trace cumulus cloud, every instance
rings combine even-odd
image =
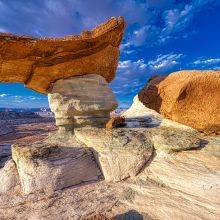
[[[125,103],[127,99],[131,101],[133,97],[140,89],[145,84],[147,76],[146,72],[147,70],[147,65],[143,59],[140,59],[136,60],[124,60],[119,62],[117,73],[116,77],[110,85],[113,90],[118,98],[124,103]]]
[[[124,72],[122,73],[128,75],[128,73],[134,73],[136,71],[143,71],[145,70],[147,65],[145,63],[143,59],[140,59],[136,61],[127,60],[123,61],[119,61],[118,68],[118,72]]]
[[[220,58],[200,58],[202,57],[198,58],[192,63],[192,66],[200,68],[215,69],[220,69]]]
[[[220,63],[220,58],[212,58],[208,59],[200,59],[193,62],[195,65],[202,65],[200,64],[205,65],[211,65]]]
[[[163,32],[167,32],[167,33],[180,31],[182,30],[186,27],[193,16],[192,9],[193,11],[193,6],[191,5],[185,5],[185,6],[182,10],[180,9],[171,9],[164,12],[164,15],[165,27],[163,30]]]
[[[5,93],[1,94],[0,95],[1,99],[2,98],[7,96],[7,94],[3,94]]]
[[[0,106],[3,107],[22,107],[26,108],[35,107],[48,107],[48,105],[47,96],[40,95],[36,94],[36,96],[30,95],[21,95],[7,94],[4,93],[0,94],[0,100],[1,98]]]
[[[115,80],[110,84],[113,90],[120,99],[123,99],[125,96],[131,99],[134,94],[137,94],[140,89],[144,86],[148,78],[153,75],[157,73],[162,73],[160,74],[166,73],[169,71],[177,70],[180,66],[182,58],[184,58],[183,54],[168,53],[170,54],[161,54],[154,58],[146,62],[144,59],[132,60],[124,60],[119,62],[117,73]]]
[[[168,42],[168,41],[180,38],[186,38],[196,33],[196,30],[192,30],[190,24],[195,17],[198,16],[199,12],[203,9],[207,10],[209,5],[216,4],[220,4],[220,1],[208,0],[197,0],[186,4],[180,2],[175,4],[174,1],[149,1],[146,8],[146,12],[150,18],[144,25],[140,25],[133,30],[129,36],[127,36],[127,41],[124,43],[125,51],[132,47],[140,47],[144,45],[146,47],[151,47],[163,44]]]
[[[151,70],[158,71],[165,71],[171,69],[179,64],[180,64],[180,60],[183,56],[183,54],[179,54],[169,53],[170,54],[162,55],[163,54],[158,55],[156,59],[148,61],[147,65]]]

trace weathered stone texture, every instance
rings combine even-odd
[[[1,169],[0,170],[0,194],[7,193],[7,192],[15,187],[20,184],[19,179],[19,178],[15,162],[11,159],[6,162],[4,167]]]
[[[94,73],[103,76],[109,83],[114,77],[118,62],[119,50],[119,45],[121,41],[125,25],[125,23],[122,17],[113,18],[97,27],[91,31],[84,31],[78,36],[69,36],[62,38],[57,38],[51,39],[45,38],[39,39],[31,37],[17,36],[9,34],[0,33],[0,82],[23,82],[27,87],[42,93],[47,93],[52,83],[58,80],[58,79],[87,74],[92,74]]]
[[[56,125],[62,127],[71,129],[74,127],[81,127],[89,125],[92,126],[103,126],[108,121],[110,112],[117,107],[117,103],[111,89],[109,88],[105,78],[95,74],[91,74],[89,75],[81,76],[58,80],[53,86],[51,92],[48,96],[51,110],[54,112],[56,120]]]
[[[198,71],[183,71],[175,72],[165,77],[158,77],[154,78],[142,89],[138,95],[141,102],[147,107],[155,110],[170,119],[192,127],[200,131],[220,133],[220,129],[220,90],[220,71]]]
[[[91,151],[87,149],[83,148],[73,147],[59,147],[43,143],[36,144],[27,146],[22,146],[14,145],[12,149],[12,157],[15,162],[17,166],[20,181],[22,187],[23,193],[27,194],[34,193],[38,191],[42,191],[48,193],[52,193],[56,190],[62,189],[79,184],[85,182],[97,181],[102,176],[100,171],[94,159]]]
[[[75,132],[64,132],[66,135],[63,140],[56,137],[56,134],[47,140],[49,144],[36,146],[15,147],[15,160],[18,165],[18,172],[27,189],[32,189],[34,193],[30,195],[1,194],[0,199],[0,216],[6,219],[14,218],[25,219],[31,216],[37,219],[54,219],[58,218],[67,219],[78,219],[92,215],[99,212],[110,218],[119,219],[166,219],[170,220],[201,219],[209,219],[216,220],[220,219],[220,138],[216,135],[205,135],[188,126],[166,119],[155,111],[144,106],[136,95],[133,105],[122,115],[125,117],[126,127],[113,129],[95,128],[88,127],[75,129]],[[101,165],[103,173],[107,180],[112,180],[117,182],[98,181],[93,184],[82,184],[72,187],[65,187],[84,179],[88,180],[88,175],[93,175],[89,180],[96,180],[98,170],[90,170],[94,163],[94,157],[92,163],[86,153],[88,149],[81,142],[77,141],[77,137],[88,146],[94,148],[94,153]],[[34,190],[38,189],[49,191],[56,189],[54,185],[65,188],[54,192],[49,196]],[[54,143],[59,143],[59,147],[49,145],[50,141]],[[135,218],[131,215],[133,210],[139,218]],[[65,141],[68,140],[68,146]]]
[[[126,178],[136,176],[151,157],[153,152],[153,145],[150,140],[150,139],[145,136],[148,136],[134,129],[124,129],[120,128],[116,129],[90,128],[84,128],[80,129],[76,129],[75,134],[77,138],[88,146],[94,149],[94,155],[96,155],[97,162],[99,162],[101,168],[106,181],[120,181]]]
[[[150,131],[151,135],[148,134],[148,138],[150,137],[155,150],[152,159],[142,171],[135,179],[128,179],[122,183],[124,186],[124,190],[121,196],[121,201],[130,208],[147,214],[153,219],[210,219],[217,220],[220,216],[220,201],[219,197],[220,189],[220,136],[208,136],[200,133],[190,127],[178,123],[165,118],[154,110],[146,108],[139,100],[137,95],[132,105],[123,115],[127,126],[131,128],[139,128],[139,132],[145,128],[145,133]]]
[[[220,205],[219,201],[220,185],[220,161],[219,157],[208,155],[202,151],[193,151],[179,152],[175,154],[165,154],[161,152],[156,155],[150,164],[135,180],[129,180],[123,183],[125,188],[125,192],[128,196],[122,199],[126,205],[129,205],[130,209],[134,209],[139,211],[147,213],[154,219],[166,219],[170,220],[175,219],[210,219],[217,220],[220,216]]]

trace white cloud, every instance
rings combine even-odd
[[[205,58],[199,57],[201,58],[197,58],[192,64],[192,66],[200,68],[215,69],[215,70],[220,69],[220,58]]]
[[[211,58],[209,59],[199,59],[193,62],[195,65],[214,65],[220,63],[220,58]]]
[[[180,58],[184,57],[183,56],[183,54],[177,54],[169,53],[171,54],[161,55],[163,54],[158,55],[156,59],[148,62],[147,65],[151,70],[156,70],[160,71],[164,70],[168,70],[180,64]]]
[[[119,61],[119,63],[116,78],[112,81],[111,86],[111,87],[116,94],[123,97],[133,96],[133,93],[136,93],[143,86],[145,82],[144,78],[148,78],[146,73],[147,69],[147,65],[143,59],[138,59],[140,60],[132,61],[134,60],[129,60]]]
[[[1,99],[2,98],[7,96],[7,94],[3,94],[5,93],[1,94],[0,95]]]
[[[131,73],[133,74],[138,71],[143,71],[145,70],[147,66],[143,59],[140,59],[136,61],[129,60],[121,61],[119,61],[118,67],[118,71],[121,72],[125,73],[126,75]]]
[[[32,96],[27,96],[26,99],[34,100],[38,100],[47,99],[46,97],[42,97]]]
[[[171,9],[164,12],[165,28],[162,30],[165,32],[169,32],[167,33],[173,32],[180,31],[184,29],[185,28],[192,17],[193,16],[192,9],[193,11],[193,6],[191,5],[185,5],[185,6],[182,10],[180,9]]]
[[[166,55],[161,54],[156,57],[156,59],[151,60],[147,62],[146,62],[142,59],[140,59],[136,61],[129,60],[119,61],[118,69],[118,73],[117,75],[121,78],[119,79],[125,78],[125,82],[127,79],[129,75],[129,77],[133,75],[134,75],[138,78],[140,76],[146,75],[154,72],[155,71],[165,71],[173,68],[179,65],[181,60],[184,56],[185,55],[181,54],[170,53],[168,54],[164,54]]]
[[[134,30],[131,35],[127,37],[127,43],[124,43],[125,49],[129,49],[133,46],[138,47],[144,46],[147,47],[152,47],[156,45],[164,44],[170,40],[173,40],[181,38],[187,38],[195,34],[197,30],[192,30],[190,24],[194,17],[198,16],[198,14],[202,9],[207,10],[208,6],[212,4],[219,4],[219,1],[211,0],[199,0],[193,1],[189,4],[174,4],[173,0],[167,1],[162,0],[160,1],[155,1],[151,0],[147,4],[146,14],[150,15],[145,23]],[[149,10],[149,7],[154,7],[154,10]],[[126,54],[126,50],[122,51]]]
[[[132,47],[131,42],[125,42],[127,43],[122,43],[120,46],[120,51],[124,51],[125,49],[130,47],[131,45]]]
[[[146,23],[145,25],[135,29],[132,33],[127,40],[127,42],[122,45],[123,50],[126,54],[126,49],[128,49],[133,46],[138,47],[144,45],[148,47],[152,47],[158,44],[164,43],[171,39],[181,38],[180,37],[184,38],[187,36],[191,36],[188,34],[183,32],[188,25],[192,18],[193,18],[194,14],[193,12],[194,8],[192,5],[185,5],[183,8],[179,7],[180,8],[169,9],[164,11],[161,15],[162,19],[159,25],[157,20],[156,18],[156,23],[152,21],[150,25]],[[151,14],[152,18],[153,20],[154,18],[155,14]]]
[[[143,59],[140,59],[135,61],[131,60],[127,60],[119,61],[119,63],[116,77],[111,84],[111,87],[115,93],[123,99],[124,97],[128,97],[132,98],[132,96],[138,92],[144,85],[149,77],[155,74],[156,73],[166,73],[166,71],[170,71],[175,69],[179,66],[181,61],[184,56],[185,55],[181,54],[170,53],[168,54],[161,54],[156,57],[156,58],[151,60],[147,62]]]

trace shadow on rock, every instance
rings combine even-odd
[[[11,160],[11,145],[9,144],[2,144],[4,145],[0,145],[0,168],[4,167],[4,166],[7,160],[8,161],[10,158]]]
[[[145,107],[153,109],[158,112],[160,112],[160,110],[162,103],[162,98],[160,97],[157,85],[161,82],[167,77],[165,76],[161,76],[155,75],[149,79],[147,83],[141,91],[139,92],[138,97],[139,99]]]
[[[193,147],[189,149],[187,149],[187,151],[196,150],[197,150],[197,151],[202,149],[206,147],[209,143],[209,141],[204,139],[199,139],[198,142],[198,147]]]
[[[132,118],[130,117],[125,119],[126,127],[131,128],[153,128],[158,127],[161,123],[161,119],[150,116],[148,116],[143,117],[132,117]]]
[[[135,210],[131,210],[127,212],[119,215],[117,215],[112,219],[117,220],[150,220],[151,218],[145,214],[143,215],[138,212]]]

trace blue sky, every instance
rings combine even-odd
[[[77,34],[86,29],[90,29],[109,18],[113,16],[124,16],[127,23],[127,28],[120,48],[121,54],[116,77],[110,85],[122,107],[126,107],[130,105],[134,96],[144,85],[149,77],[155,74],[168,74],[174,71],[184,69],[220,69],[220,0],[136,0],[57,0],[0,0],[0,32],[8,32],[27,35],[43,37],[47,36],[56,37],[72,34]],[[0,83],[0,107],[39,107],[48,106],[47,97],[32,91],[24,88],[22,84],[6,84]]]

